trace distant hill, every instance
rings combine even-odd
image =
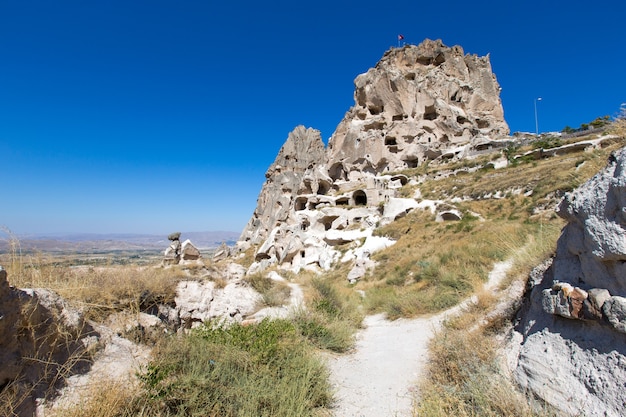
[[[105,234],[83,233],[54,233],[52,234],[36,234],[17,236],[22,251],[65,252],[97,252],[117,250],[164,250],[169,244],[166,235],[138,234]],[[203,232],[181,232],[181,240],[190,239],[199,249],[208,249],[217,247],[224,242],[229,245],[234,244],[239,236],[238,232],[222,231],[207,231]],[[10,248],[9,237],[0,235],[0,253],[8,252]]]

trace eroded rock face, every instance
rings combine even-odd
[[[583,287],[594,288],[606,288],[612,295],[626,296],[626,173],[625,169],[626,159],[626,152],[623,148],[612,156],[607,168],[595,176],[584,186],[567,195],[558,208],[558,214],[568,221],[559,242],[555,264],[555,279]]]
[[[346,115],[329,141],[329,172],[333,179],[347,179],[352,171],[380,173],[416,167],[426,161],[440,157],[449,150],[488,138],[498,139],[507,135],[509,131],[503,115],[503,111],[499,95],[500,88],[491,69],[489,58],[465,54],[460,46],[446,47],[440,40],[434,41],[427,39],[419,45],[409,45],[387,51],[376,67],[357,77],[355,81],[355,104]]]
[[[255,261],[249,272],[261,270],[273,265],[297,270],[301,268],[326,269],[341,256],[338,246],[360,246],[377,225],[391,222],[419,206],[414,198],[398,198],[398,190],[409,181],[405,175],[388,173],[418,166],[427,161],[461,157],[498,146],[498,141],[508,133],[499,96],[499,86],[491,70],[489,58],[465,54],[460,46],[448,48],[440,41],[425,40],[422,44],[389,49],[375,67],[355,79],[355,105],[348,111],[331,138],[326,150],[317,131],[299,126],[291,133],[266,175],[267,179],[259,196],[256,210],[241,236],[237,246],[240,252],[255,246]],[[362,274],[353,272],[351,279]]]
[[[559,207],[558,214],[568,221],[558,242],[556,254],[551,265],[538,276],[520,316],[520,321],[512,340],[519,339],[510,348],[518,348],[517,362],[512,373],[521,386],[568,415],[603,416],[621,416],[626,408],[626,392],[623,385],[626,380],[626,272],[623,266],[626,262],[626,171],[626,147],[611,156],[608,166],[583,186],[566,196]]]
[[[242,233],[239,241],[253,245],[263,242],[276,225],[287,220],[289,212],[293,210],[295,198],[298,194],[317,194],[320,190],[320,185],[314,174],[318,167],[323,167],[325,160],[325,148],[319,130],[297,126],[288,136],[287,140],[280,150],[274,162],[269,168],[265,175],[266,179],[258,198],[257,205],[252,217]],[[306,176],[311,181],[305,181]]]

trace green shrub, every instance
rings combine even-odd
[[[146,394],[134,400],[134,411],[127,415],[160,416],[314,416],[318,408],[328,407],[332,401],[327,371],[320,360],[313,354],[312,348],[295,330],[294,324],[285,320],[265,320],[257,325],[247,326],[236,324],[229,327],[214,323],[208,323],[183,337],[172,336],[159,346],[150,365],[141,376]]]

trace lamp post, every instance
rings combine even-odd
[[[537,107],[537,102],[542,100],[542,98],[541,97],[534,99],[534,105],[535,119],[536,131],[536,135],[538,135],[538,124]]]

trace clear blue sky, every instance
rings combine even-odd
[[[539,130],[544,131],[576,127],[599,116],[615,114],[626,99],[626,49],[624,27],[626,4],[623,0],[490,2],[480,1],[270,1],[128,0],[122,1],[0,0],[0,223],[17,233],[94,232],[168,233],[172,231],[241,230],[252,215],[266,171],[291,130],[299,124],[320,129],[326,142],[353,102],[353,79],[376,64],[386,50],[397,44],[397,34],[403,34],[407,43],[419,44],[424,38],[441,39],[447,45],[461,45],[467,53],[491,56],[492,67],[501,86],[505,117],[512,131],[535,131],[534,99],[544,98],[538,105]]]

